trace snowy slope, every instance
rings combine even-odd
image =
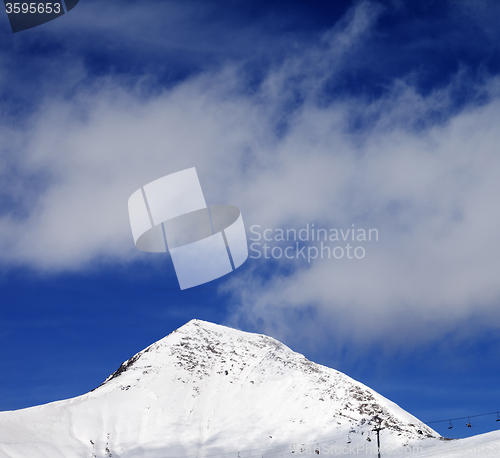
[[[495,431],[489,433],[478,435],[464,439],[439,441],[433,440],[428,441],[422,448],[419,454],[419,458],[457,458],[457,456],[471,455],[491,458],[500,456],[500,431]]]
[[[337,371],[311,362],[270,337],[248,333],[197,320],[193,320],[129,359],[97,389],[76,398],[11,412],[0,412],[0,457],[23,458],[128,457],[200,457],[208,455],[235,457],[262,456],[291,456],[292,444],[295,455],[326,444],[339,447],[377,444],[372,428],[380,423],[384,429],[381,434],[382,446],[400,447],[407,444],[440,443],[439,435],[398,406],[362,384]]]

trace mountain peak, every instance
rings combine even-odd
[[[275,352],[289,352],[305,359],[302,355],[298,355],[283,344],[269,336],[242,331],[194,318],[167,336],[151,345],[120,365],[120,367],[103,382],[102,386],[131,370],[136,371],[142,371],[144,375],[148,373],[157,372],[162,368],[171,364],[178,368],[182,368],[187,371],[195,371],[200,377],[209,376],[215,365],[221,365],[217,373],[234,371],[234,363],[245,366],[247,363],[240,364],[245,358],[250,360],[259,352],[266,348]],[[238,362],[233,356],[238,355]]]
[[[0,430],[8,431],[5,437],[31,437],[37,448],[40,441],[60,443],[61,436],[83,452],[79,456],[98,456],[96,448],[113,451],[118,457],[137,456],[179,457],[193,454],[200,456],[238,450],[283,446],[323,437],[332,437],[344,444],[359,440],[364,444],[375,426],[384,427],[385,445],[401,446],[410,442],[439,435],[393,403],[362,384],[335,370],[313,363],[271,337],[246,332],[199,320],[192,320],[183,326],[130,358],[99,387],[91,392],[76,398],[30,409],[0,413]]]

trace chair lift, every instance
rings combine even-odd
[[[371,432],[369,431],[368,430],[367,439],[365,439],[369,442],[371,442],[371,440],[370,436]]]
[[[452,429],[453,427],[451,420],[450,419],[448,429]]]
[[[317,444],[317,446],[315,450],[315,452],[318,456],[320,453],[319,444]]]
[[[469,416],[468,421],[466,425],[468,428],[472,427],[471,423],[470,422],[470,418]]]
[[[496,421],[500,421],[500,414],[498,411],[497,413],[497,417]]]
[[[294,446],[292,443],[291,452],[293,455],[295,453]]]

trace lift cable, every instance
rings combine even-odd
[[[422,423],[428,424],[444,422],[448,422],[450,421],[466,419],[484,416],[495,415],[496,413],[497,417],[500,411],[495,411],[493,412],[480,414],[474,415],[469,415],[461,417],[453,418],[447,418],[447,419],[424,422]],[[500,421],[500,416],[499,419]]]

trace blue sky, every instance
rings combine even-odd
[[[97,387],[121,362],[194,317],[271,335],[312,360],[333,367],[370,386],[426,422],[500,410],[498,355],[500,351],[498,204],[500,88],[499,4],[484,1],[402,2],[118,1],[102,2],[83,0],[63,18],[13,35],[6,14],[0,22],[0,134],[2,138],[0,162],[0,364],[0,410],[16,409],[75,396]],[[358,260],[250,259],[231,275],[191,290],[179,291],[170,257],[140,253],[134,246],[127,215],[127,199],[138,187],[160,177],[195,165],[208,203],[239,206],[247,229],[285,228],[377,228],[379,240],[363,244],[367,256]],[[463,437],[498,428],[495,416],[476,418],[469,430],[462,419],[449,431],[446,423],[430,425],[448,437]],[[288,242],[270,241],[271,246],[286,247]]]

